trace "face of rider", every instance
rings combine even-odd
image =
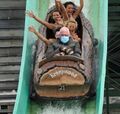
[[[61,43],[66,44],[69,42],[70,37],[67,35],[68,36],[62,35],[60,38]]]
[[[60,19],[61,17],[60,13],[57,11],[55,11],[55,13],[54,11],[52,15],[54,20]]]
[[[72,15],[74,11],[74,6],[72,4],[68,4],[66,7],[66,12],[69,14],[67,15]]]
[[[62,27],[60,30],[60,42],[64,44],[67,44],[69,42],[70,38],[70,33],[68,28],[66,27]]]
[[[70,38],[70,32],[68,28],[66,27],[62,27],[58,32],[57,31],[55,35],[58,40],[63,44],[67,44],[69,42]]]
[[[76,30],[76,28],[77,28],[75,23],[71,22],[69,22],[67,26],[70,31],[71,32]]]

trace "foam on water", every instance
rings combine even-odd
[[[62,108],[50,106],[46,106],[43,110],[41,114],[80,114],[84,114],[81,108],[82,107],[72,107],[72,108],[60,107]],[[40,114],[39,112],[36,114]]]
[[[39,108],[35,111],[38,112],[35,114],[84,114],[84,112],[82,108],[81,109],[81,105],[79,101],[71,101],[73,102],[69,101],[59,101],[55,103],[49,103],[43,106],[41,110],[41,108]]]

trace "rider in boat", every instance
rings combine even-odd
[[[52,43],[49,45],[48,46],[46,53],[46,58],[49,58],[55,55],[57,56],[62,55],[62,56],[67,55],[71,55],[75,56],[80,57],[81,53],[80,46],[78,42],[74,41],[73,40],[70,35],[70,32],[68,28],[66,27],[62,27],[59,32],[56,33],[56,41]]]
[[[72,19],[71,18],[76,20],[78,24],[78,29],[76,31],[79,37],[81,38],[82,36],[82,26],[80,16],[79,16],[82,10],[84,5],[84,1],[82,0],[80,0],[80,4],[77,8],[76,5],[74,3],[69,1],[70,2],[67,2],[63,5],[61,2],[61,0],[55,0],[56,6],[59,12],[63,14],[62,16],[65,17],[67,16],[63,15],[67,13],[68,16],[68,19]],[[66,13],[62,13],[62,12],[66,12]]]
[[[61,16],[61,15],[58,10],[56,10],[52,12],[52,18],[54,21],[54,23],[50,23],[41,19],[35,15],[32,11],[27,11],[26,14],[30,17],[34,19],[45,26],[50,29],[55,30],[64,26],[64,21],[65,20],[68,20],[68,18],[63,18],[65,19],[63,20]]]
[[[73,38],[74,41],[81,42],[81,38],[77,35],[76,30],[78,29],[78,25],[76,21],[74,19],[70,19],[70,20],[66,22],[66,28],[67,26],[69,30],[72,38]]]
[[[55,0],[56,6],[60,13],[62,13],[64,18],[65,17],[67,16],[63,15],[65,14],[61,12],[66,12],[64,11],[65,9],[68,16],[70,19],[71,17],[75,19],[77,18],[81,11],[84,5],[84,4],[83,0],[80,0],[80,7],[79,5],[76,9],[75,6],[76,5],[72,2],[67,2],[63,5],[61,2],[61,0]]]

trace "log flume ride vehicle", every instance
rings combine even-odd
[[[92,95],[95,94],[95,69],[94,71],[95,65],[95,54],[94,52],[96,43],[94,39],[94,35],[93,31],[92,26],[88,20],[84,17],[83,13],[80,13],[80,14],[77,19],[79,25],[77,30],[79,34],[82,38],[81,45],[81,55],[82,56],[78,57],[74,55],[67,54],[63,56],[63,55],[49,57],[45,58],[46,52],[46,47],[41,41],[37,41],[36,46],[36,54],[34,59],[35,63],[34,74],[32,81],[33,79],[33,84],[32,89],[34,89],[34,91],[31,95],[35,98],[39,97],[42,98],[47,98],[51,99],[52,98],[56,99],[75,98],[87,98]],[[52,31],[43,26],[40,32],[42,33],[49,38],[53,37],[52,35]],[[47,14],[46,19],[49,23],[52,12],[56,10],[53,6]],[[71,51],[70,49],[66,49],[67,52]]]

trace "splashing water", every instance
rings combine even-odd
[[[75,100],[61,101],[39,101],[39,103],[34,101],[31,101],[30,104],[29,110],[29,114],[96,114],[96,103],[95,99],[90,99],[92,100],[87,101],[89,100],[83,101],[79,100]]]
[[[32,112],[32,109],[30,114],[84,114],[84,112],[82,108],[81,109],[81,105],[79,101],[56,101],[54,102],[50,102],[44,103],[46,102],[38,104],[37,105],[36,107],[33,103],[34,108],[33,106],[32,108],[34,109],[34,112]]]
[[[51,106],[46,106],[43,110],[41,114],[80,114],[84,114],[82,111],[81,107],[74,107],[70,108],[62,107],[63,108],[58,107],[54,107],[50,105]],[[36,114],[40,114],[38,110],[38,113]]]

